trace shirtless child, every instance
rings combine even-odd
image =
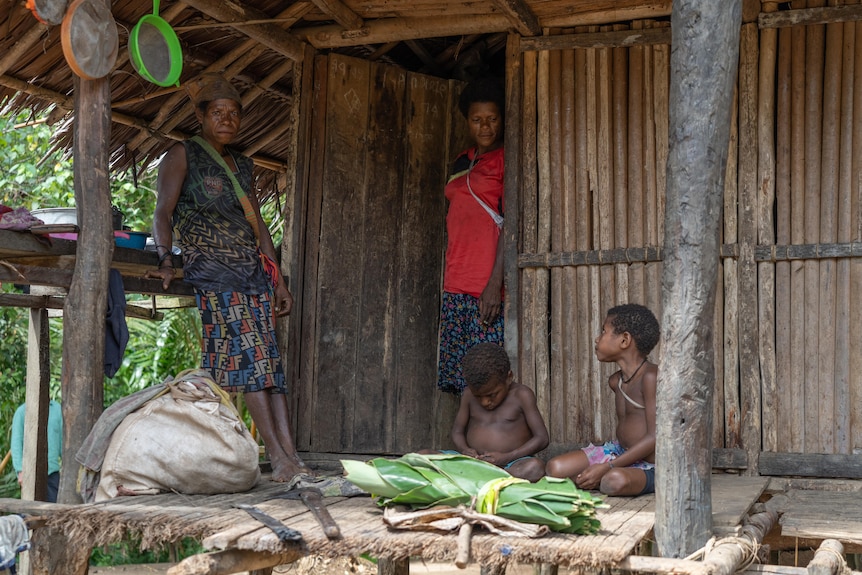
[[[608,383],[614,393],[617,419],[616,440],[598,446],[593,445],[555,457],[547,463],[546,474],[555,477],[570,477],[580,489],[598,489],[605,494],[615,496],[628,496],[654,492],[656,395],[657,366],[648,360],[648,355],[658,342],[660,334],[659,324],[654,315],[648,308],[635,304],[626,304],[611,308],[608,312],[601,333],[595,341],[595,353],[599,362],[616,362],[621,369],[610,376]]]
[[[508,356],[500,345],[486,342],[477,344],[468,350],[462,362],[462,372],[467,386],[463,392],[451,435],[456,448],[463,454],[489,462],[503,468],[516,477],[536,481],[544,476],[544,462],[534,455],[548,446],[549,439],[548,432],[537,407],[535,395],[531,389],[514,381]]]

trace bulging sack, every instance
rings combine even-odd
[[[197,371],[178,375],[175,381],[167,383],[170,392],[157,397],[124,418],[112,435],[101,469],[101,476],[95,498],[99,502],[119,495],[148,494],[169,491],[187,494],[212,494],[242,492],[251,489],[260,479],[259,448],[234,408],[223,403],[219,394],[224,394],[211,379]]]

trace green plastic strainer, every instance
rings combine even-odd
[[[150,82],[163,87],[174,85],[179,87],[179,80],[182,70],[182,49],[177,35],[168,22],[159,16],[159,0],[154,0],[153,14],[144,15],[133,28],[130,34],[128,47],[131,61],[134,68],[143,78]]]

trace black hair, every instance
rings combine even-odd
[[[660,326],[654,314],[647,307],[637,304],[623,304],[612,308],[608,311],[607,316],[616,334],[629,333],[634,340],[637,348],[642,354],[648,355],[657,344],[660,337]]]
[[[484,342],[471,347],[466,353],[462,361],[462,374],[467,385],[472,389],[478,390],[494,379],[506,379],[511,369],[509,357],[502,346],[496,343]]]
[[[484,77],[473,81],[468,84],[461,93],[459,97],[459,109],[465,118],[468,116],[470,106],[474,103],[490,102],[496,104],[502,116],[504,114],[505,106],[505,92],[503,84],[501,80],[495,77]]]

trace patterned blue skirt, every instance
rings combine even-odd
[[[202,367],[211,372],[215,381],[226,391],[240,391],[246,393],[267,390],[279,393],[286,393],[286,386],[275,336],[274,321],[270,293],[248,294],[236,292],[217,292],[196,290],[196,299],[202,322]]]
[[[466,386],[461,369],[461,362],[467,350],[471,347],[482,342],[502,343],[504,339],[504,318],[502,312],[490,325],[482,325],[479,313],[478,298],[467,294],[442,293],[441,319],[439,335],[438,388],[442,391],[461,395],[460,394]]]

